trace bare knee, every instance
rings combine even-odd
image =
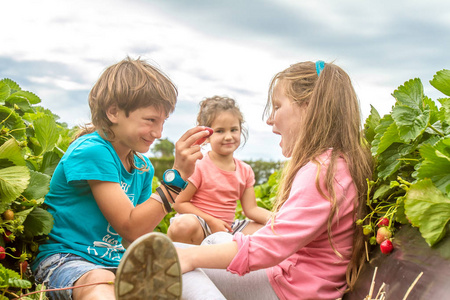
[[[172,220],[171,224],[168,229],[167,233],[168,237],[172,239],[172,241],[193,244],[200,244],[203,239],[204,239],[204,235],[203,230],[200,223],[195,215],[182,215]]]
[[[73,300],[82,299],[99,299],[103,297],[107,297],[104,299],[109,299],[108,296],[112,299],[114,299],[114,286],[115,274],[111,271],[104,269],[95,269],[88,272],[83,275],[74,283],[74,287],[78,286],[89,285],[84,287],[76,288],[73,291]]]

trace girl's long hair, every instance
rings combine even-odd
[[[321,168],[316,158],[328,150],[332,149],[329,166],[326,173],[325,184],[327,191],[321,191],[319,183],[319,176],[316,177],[316,186],[321,194],[331,202],[331,209],[327,224],[328,238],[333,249],[338,256],[342,257],[333,244],[331,232],[331,228],[338,215],[338,205],[333,184],[337,160],[341,156],[345,159],[357,191],[357,196],[354,200],[355,214],[355,220],[364,217],[366,213],[365,196],[367,192],[367,178],[371,178],[372,172],[372,158],[367,144],[362,134],[361,115],[358,100],[349,77],[341,68],[329,62],[318,76],[314,62],[304,62],[292,65],[285,70],[275,75],[270,84],[268,100],[265,110],[265,115],[269,116],[272,112],[272,99],[275,86],[281,82],[286,96],[300,106],[305,104],[306,111],[300,126],[298,138],[294,145],[291,158],[284,168],[276,202],[273,208],[276,213],[288,198],[295,177],[300,168],[310,162],[315,163]],[[352,255],[347,270],[346,277],[349,288],[352,289],[364,262],[365,239],[361,227],[354,224],[354,234]]]
[[[108,108],[114,105],[125,112],[126,116],[131,112],[137,109],[150,106],[163,110],[167,116],[174,111],[177,100],[177,89],[171,81],[162,71],[139,58],[134,60],[128,57],[123,60],[107,68],[99,78],[93,87],[89,95],[89,104],[91,112],[91,123],[84,125],[75,137],[75,139],[83,135],[97,131],[105,140],[113,141],[115,137],[111,128],[112,124],[107,115]],[[137,168],[134,163],[134,154],[142,159],[141,155],[132,150],[127,158],[133,168]],[[146,165],[145,167],[137,169],[146,169]]]

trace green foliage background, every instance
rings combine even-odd
[[[428,97],[424,95],[423,86],[419,78],[415,78],[406,82],[392,93],[396,101],[391,113],[381,117],[373,107],[370,115],[365,124],[366,139],[371,145],[372,154],[376,161],[376,168],[373,181],[369,181],[369,194],[367,200],[370,212],[365,220],[359,220],[359,224],[363,224],[365,233],[373,235],[370,240],[374,245],[377,225],[380,217],[387,217],[390,221],[389,228],[394,232],[396,228],[395,223],[406,224],[411,223],[413,227],[418,227],[422,236],[430,246],[436,245],[447,233],[450,215],[450,98],[440,98],[437,103]],[[445,95],[450,97],[450,70],[441,70],[435,74],[430,84]]]

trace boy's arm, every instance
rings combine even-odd
[[[191,203],[190,201],[197,190],[193,184],[189,182],[187,187],[178,196],[173,207],[176,211],[183,214],[188,213],[194,214],[204,219],[210,228],[212,232],[223,231],[231,231],[231,226],[226,222],[216,218],[204,212]]]
[[[253,187],[248,187],[244,192],[241,201],[242,208],[245,216],[254,221],[260,224],[264,225],[270,219],[271,213],[270,211],[261,207],[257,206],[255,194]]]
[[[165,215],[162,205],[157,200],[150,199],[135,207],[133,205],[121,187],[119,183],[93,180],[88,181],[97,204],[105,217],[111,225],[117,232],[121,236],[126,240],[131,242],[143,234],[153,231]]]
[[[153,231],[166,214],[161,203],[152,198],[135,207],[130,201],[128,197],[122,189],[119,183],[115,182],[95,180],[88,180],[89,184],[96,202],[106,219],[120,236],[126,240],[131,242],[143,234]],[[195,162],[203,157],[201,150],[199,145],[195,145],[196,141],[209,135],[211,133],[202,126],[198,126],[185,132],[176,144],[175,155],[174,168],[178,170],[182,178],[186,180],[193,172],[195,168]],[[176,193],[172,195],[176,198]]]

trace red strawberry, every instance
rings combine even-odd
[[[384,241],[388,239],[392,236],[392,232],[386,227],[380,227],[377,231],[376,241],[379,245],[380,244]]]
[[[378,223],[379,228],[380,227],[385,226],[389,226],[389,219],[385,217],[381,217]]]
[[[199,145],[203,144],[206,140],[207,138],[213,134],[213,129],[212,129],[208,127],[204,128],[209,132],[209,135],[205,137],[203,137],[198,140],[193,144],[195,145]]]
[[[1,245],[0,247],[0,260],[1,260],[5,259],[6,253],[5,254],[5,250]]]
[[[11,231],[7,230],[5,230],[3,238],[5,242],[6,243],[12,242],[10,241],[12,240],[8,237],[11,235]]]
[[[388,254],[393,250],[393,246],[392,242],[388,239],[387,239],[380,244],[380,249],[383,254]]]
[[[27,271],[28,263],[27,261],[24,261],[19,264],[20,268],[22,274],[26,272]]]

